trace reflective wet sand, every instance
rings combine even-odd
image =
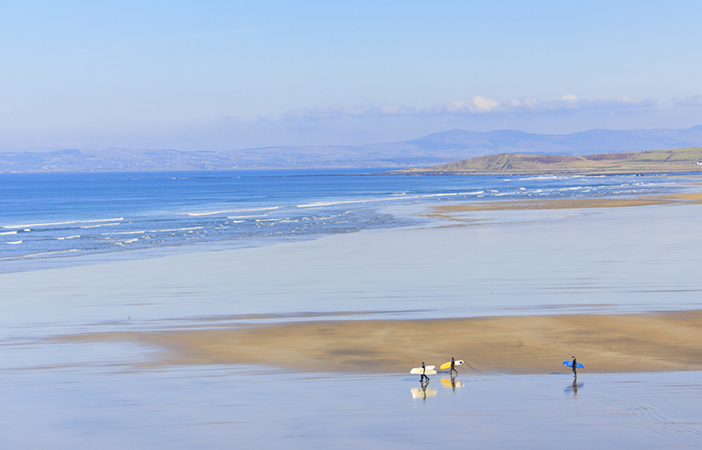
[[[575,387],[570,374],[458,376],[455,389],[436,375],[423,392],[416,378],[400,374],[370,375],[286,373],[243,366],[228,366],[124,372],[101,366],[73,370],[50,370],[3,374],[3,403],[13,407],[0,411],[0,442],[3,448],[102,449],[203,448],[220,449],[243,448],[367,448],[418,449],[445,446],[466,448],[537,449],[645,448],[649,449],[698,448],[702,433],[702,385],[697,372],[610,374],[581,374]]]

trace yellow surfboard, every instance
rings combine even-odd
[[[451,366],[451,362],[446,362],[440,366],[440,369],[443,370],[449,369]],[[464,362],[463,360],[462,360],[458,360],[460,361],[455,361],[455,366],[459,366],[465,363]]]
[[[452,387],[450,388],[457,387],[463,387],[464,383],[460,381],[454,381],[447,379],[441,379],[441,384],[447,387]]]

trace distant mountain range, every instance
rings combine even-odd
[[[113,149],[71,149],[48,152],[0,152],[0,173],[21,172],[151,171],[172,170],[286,169],[335,168],[386,168],[427,167],[491,154],[508,153],[581,156],[592,154],[614,153],[702,146],[702,125],[687,129],[617,130],[598,129],[564,135],[535,134],[510,130],[479,132],[456,129],[402,142],[370,144],[355,146],[315,146],[255,148],[222,152],[200,151]]]

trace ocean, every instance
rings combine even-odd
[[[354,232],[369,229],[406,226],[418,221],[381,212],[385,206],[427,203],[486,201],[530,198],[534,199],[627,196],[673,192],[683,189],[678,178],[674,184],[669,178],[652,176],[555,176],[517,177],[491,176],[403,176],[382,174],[382,168],[360,174],[348,170],[324,171],[258,171],[20,174],[0,174],[0,273],[76,264],[84,257],[121,258],[153,256],[154,252],[185,251],[206,244],[229,248],[268,245],[290,239],[312,239],[323,235]]]

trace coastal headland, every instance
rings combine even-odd
[[[620,153],[598,154],[583,156],[505,153],[478,157],[425,168],[412,168],[390,172],[395,174],[414,175],[497,175],[523,174],[540,175],[546,174],[569,175],[639,174],[697,172],[702,172],[702,146],[688,148]]]

